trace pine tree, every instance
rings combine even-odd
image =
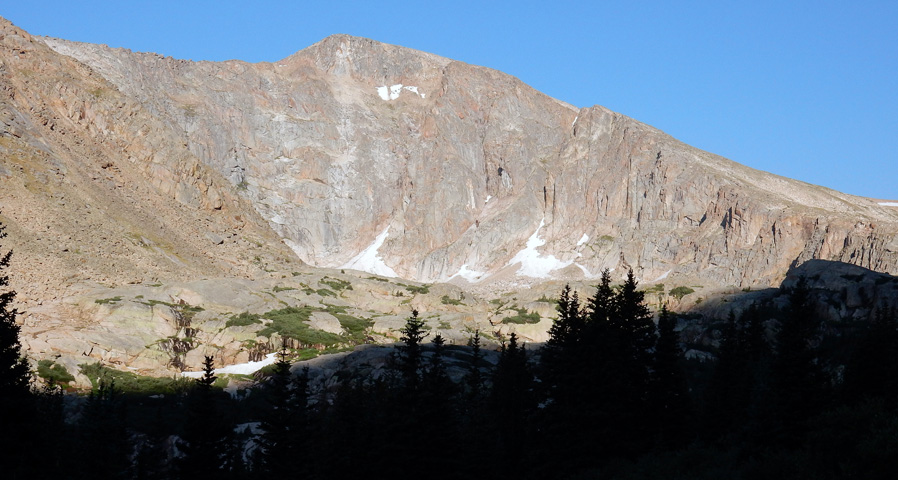
[[[541,375],[544,380],[544,395],[550,398],[555,408],[570,408],[581,390],[584,374],[589,371],[587,355],[590,348],[585,337],[585,314],[580,306],[579,297],[576,291],[572,291],[569,285],[565,285],[560,294],[556,309],[558,315],[549,330],[549,338],[541,353]]]
[[[31,395],[31,375],[28,363],[24,357],[19,339],[20,328],[16,323],[18,311],[12,306],[17,292],[8,289],[9,285],[9,277],[3,272],[9,267],[12,254],[11,250],[4,253],[0,249],[0,401],[19,401]],[[0,239],[6,238],[5,227],[0,222]],[[12,413],[8,409],[3,409],[3,414]]]
[[[79,478],[124,478],[130,466],[129,456],[130,448],[125,423],[126,416],[124,400],[114,381],[100,378],[84,406],[78,427],[80,434],[78,446],[80,463]]]
[[[282,345],[275,366],[275,370],[267,386],[266,393],[268,403],[262,424],[264,433],[260,439],[261,463],[258,469],[266,475],[272,475],[276,477],[289,476],[290,472],[289,466],[292,460],[290,421],[293,413],[290,408],[291,382],[290,364],[287,360],[286,346]]]
[[[483,397],[483,375],[480,368],[483,357],[481,349],[481,336],[478,328],[469,339],[469,345],[471,348],[471,359],[468,365],[468,370],[464,378],[464,381],[468,396],[467,404],[477,403]]]
[[[771,376],[771,386],[774,399],[774,415],[781,428],[781,439],[787,442],[794,442],[807,426],[806,421],[820,411],[824,403],[826,379],[820,363],[815,345],[817,339],[820,322],[813,312],[813,306],[806,280],[803,276],[789,292],[790,305],[782,318],[776,340],[776,354],[773,362]]]
[[[663,306],[659,316],[658,327],[658,338],[654,352],[654,385],[652,402],[660,439],[664,446],[675,446],[689,436],[688,428],[691,410],[691,404],[682,366],[683,352],[679,345],[679,335],[675,332],[676,318]]]
[[[425,324],[424,320],[419,318],[419,313],[416,309],[411,311],[411,316],[407,319],[406,324],[400,331],[403,335],[399,338],[403,344],[399,346],[400,357],[399,358],[399,366],[404,388],[408,391],[415,392],[419,391],[421,379],[422,359],[421,344],[427,333],[424,328]]]
[[[866,399],[879,399],[892,409],[898,408],[898,317],[893,307],[882,306],[876,310],[855,348],[844,373],[843,396],[850,401],[856,402]]]
[[[4,432],[0,437],[0,454],[9,458],[3,469],[5,474],[13,478],[28,477],[28,449],[32,448],[37,433],[33,429],[31,421],[34,417],[35,398],[32,394],[31,385],[32,379],[27,359],[23,355],[19,338],[20,328],[16,322],[18,311],[13,305],[17,293],[9,288],[9,277],[4,272],[9,268],[12,255],[12,251],[3,252],[0,244],[0,425]],[[0,222],[0,240],[6,237],[5,227]]]
[[[203,376],[195,381],[194,387],[188,397],[188,416],[182,439],[187,443],[182,446],[185,455],[181,462],[181,477],[186,479],[211,477],[221,471],[225,463],[224,457],[226,452],[230,433],[230,428],[222,418],[216,403],[216,396],[212,386],[217,378],[214,373],[214,361],[212,356],[204,356]]]
[[[494,375],[491,396],[491,410],[496,422],[501,457],[506,459],[508,464],[515,467],[521,466],[530,438],[529,427],[536,404],[533,389],[533,376],[528,364],[525,349],[518,345],[516,333],[511,333],[508,342],[502,344],[499,361]]]

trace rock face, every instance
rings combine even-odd
[[[276,63],[193,62],[102,46],[33,37],[0,18],[0,221],[9,228],[1,248],[15,250],[11,278],[23,311],[23,341],[32,357],[55,358],[72,369],[88,358],[156,374],[196,367],[206,353],[237,364],[260,356],[260,345],[276,345],[266,317],[251,325],[227,325],[241,311],[264,315],[286,306],[313,310],[307,322],[295,328],[345,337],[347,343],[392,340],[412,307],[426,313],[430,328],[461,344],[475,328],[495,339],[514,330],[527,341],[544,341],[553,313],[551,299],[566,280],[587,287],[603,268],[634,269],[642,282],[702,286],[696,297],[717,288],[778,285],[793,266],[812,259],[839,261],[882,272],[898,272],[898,208],[756,171],[688,146],[651,127],[598,106],[580,109],[543,95],[509,75],[416,51],[343,35],[333,36]],[[203,309],[188,326],[177,318],[182,304]],[[408,285],[395,277],[436,285]],[[667,298],[662,284],[652,294]]]
[[[898,268],[898,210],[868,200],[756,171],[681,143],[655,129],[601,107],[579,109],[546,96],[500,72],[369,40],[338,34],[276,63],[194,62],[45,38],[49,46],[90,66],[171,128],[184,134],[191,152],[237,187],[302,260],[319,267],[349,266],[426,282],[459,278],[486,283],[508,281],[513,271],[524,277],[592,277],[604,268],[634,268],[645,281],[669,275],[700,277],[707,283],[740,285],[777,283],[793,263],[813,258],[836,259],[880,271]]]
[[[0,218],[9,228],[9,245],[15,252],[14,277],[21,299],[51,299],[62,296],[63,290],[79,280],[108,286],[209,276],[263,276],[265,263],[288,264],[293,255],[227,180],[205,165],[185,147],[183,133],[172,129],[89,67],[53,51],[40,41],[0,18]]]

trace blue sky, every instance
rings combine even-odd
[[[602,105],[658,128],[687,143],[759,169],[854,194],[898,200],[898,1],[615,1],[459,1],[455,2],[355,1],[328,2],[282,1],[73,1],[9,0],[0,5],[0,14],[31,33],[198,60],[277,61],[334,33],[345,33],[409,47],[507,72],[549,95],[578,106]]]

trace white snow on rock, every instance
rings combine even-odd
[[[898,207],[898,202],[879,202],[879,205],[885,206]]]
[[[583,272],[585,278],[590,279],[597,278],[600,276],[592,274],[586,267],[578,263],[574,264]]]
[[[277,360],[277,353],[269,353],[263,360],[232,365],[213,370],[216,375],[225,374],[243,374],[247,375],[252,374],[266,366],[274,364]],[[182,372],[180,376],[191,378],[201,378],[205,373],[201,371],[199,372]]]
[[[576,244],[578,247],[583,245],[584,244],[589,240],[589,236],[588,235],[584,233],[583,235]]]
[[[398,275],[393,269],[386,265],[378,253],[378,249],[382,246],[388,235],[389,229],[389,225],[375,240],[371,245],[354,257],[347,263],[340,268],[352,269],[363,271],[377,275],[388,277],[398,277]]]
[[[487,274],[483,272],[472,270],[469,269],[467,264],[463,264],[460,268],[458,272],[447,279],[450,280],[457,277],[465,278],[469,283],[475,283],[483,279]]]
[[[492,196],[490,195],[489,194],[486,198],[484,203],[488,203],[491,200]]]
[[[564,268],[572,264],[573,261],[564,262],[557,259],[554,255],[542,256],[536,249],[545,244],[545,240],[539,238],[539,232],[544,225],[544,218],[537,229],[528,240],[525,248],[517,253],[507,264],[508,266],[516,264],[521,264],[516,274],[536,278],[547,278],[552,271]]]
[[[668,276],[672,271],[672,269],[670,269],[660,276],[653,281],[653,283],[656,282],[660,281],[667,278]]]
[[[418,91],[418,87],[414,86],[405,86],[400,84],[389,86],[384,86],[376,87],[378,94],[383,100],[388,101],[394,100],[399,97],[400,93],[404,90],[409,91],[418,95],[422,98],[426,98],[425,94]]]

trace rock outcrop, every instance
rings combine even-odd
[[[242,190],[255,208],[304,261],[320,267],[346,266],[424,281],[466,280],[502,288],[521,283],[520,277],[593,277],[604,268],[634,268],[644,281],[674,275],[719,285],[776,284],[793,263],[815,258],[839,260],[882,271],[898,268],[898,210],[876,202],[756,171],[686,145],[646,125],[598,106],[580,109],[551,98],[500,72],[365,39],[337,34],[276,63],[193,62],[95,45],[45,39],[56,50],[86,63],[185,137],[192,153]]]
[[[1,247],[15,250],[11,279],[22,308],[23,342],[32,358],[53,358],[73,371],[81,362],[100,361],[156,375],[197,368],[204,354],[215,353],[220,362],[241,364],[278,348],[281,334],[331,339],[332,346],[391,341],[413,307],[422,310],[431,329],[460,344],[477,328],[492,342],[513,331],[529,342],[544,341],[554,312],[551,300],[567,280],[585,292],[603,268],[635,270],[657,301],[675,298],[686,305],[721,289],[779,285],[793,266],[812,259],[839,261],[882,272],[898,272],[898,208],[760,172],[688,146],[647,125],[598,106],[579,109],[549,97],[500,72],[369,40],[338,34],[275,63],[193,62],[131,51],[32,36],[0,18],[0,218],[10,234]],[[278,309],[296,308],[290,324],[275,325]],[[674,294],[669,285],[688,285],[696,298]],[[325,344],[311,340],[297,347],[320,350]]]

